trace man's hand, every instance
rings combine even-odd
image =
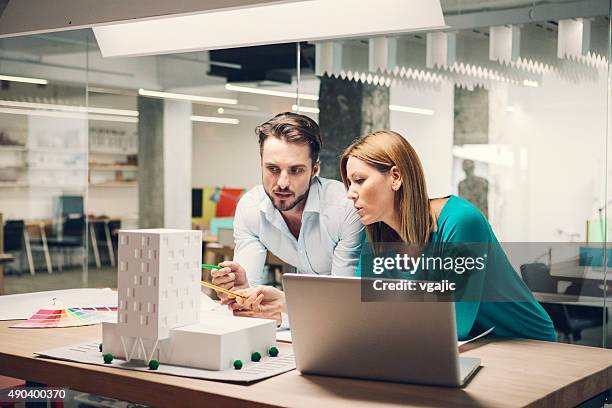
[[[214,269],[211,271],[212,283],[225,289],[231,290],[232,288],[241,289],[249,288],[249,285],[246,276],[246,272],[240,264],[230,261],[220,262],[221,269]]]

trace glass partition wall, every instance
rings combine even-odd
[[[0,201],[0,210],[3,220],[3,251],[15,256],[15,262],[6,265],[3,293],[28,292],[88,285],[87,255],[89,248],[87,240],[88,221],[86,216],[88,183],[88,119],[86,86],[88,71],[86,54],[88,31],[76,31],[64,33],[0,39]]]
[[[607,212],[611,197],[608,186],[610,21],[608,2],[594,3],[575,1],[546,4],[542,2],[492,2],[450,1],[442,3],[448,30],[317,42],[300,46],[302,54],[315,56],[312,70],[302,70],[299,80],[302,112],[312,112],[320,124],[325,147],[321,155],[323,176],[339,179],[338,156],[351,141],[374,130],[391,129],[403,135],[417,151],[424,168],[430,198],[457,195],[473,203],[488,220],[514,268],[551,316],[560,341],[605,347],[611,344],[606,285],[609,254],[605,238],[610,236]]]
[[[216,240],[218,225],[226,228],[241,194],[261,182],[258,144],[254,128],[278,113],[295,109],[296,81],[296,60],[295,43],[215,51],[129,58],[103,58],[90,29],[77,31],[3,39],[0,43],[0,74],[5,75],[0,92],[0,189],[0,210],[4,220],[5,252],[15,255],[15,261],[7,264],[4,294],[79,287],[116,287],[117,233],[119,229],[163,226],[156,213],[168,199],[155,181],[162,169],[178,162],[190,168],[191,196],[171,198],[170,201],[185,203],[180,215],[192,220],[192,227],[203,229],[207,240]],[[169,145],[189,139],[188,158],[169,153]],[[225,248],[216,255],[231,256],[231,249]],[[178,179],[169,178],[165,183],[172,184],[183,179],[184,174]]]
[[[339,179],[337,157],[352,140],[373,130],[390,129],[399,132],[413,145],[423,164],[430,198],[455,194],[473,203],[487,218],[517,272],[553,318],[560,341],[610,347],[606,278],[609,253],[610,156],[610,30],[609,1],[509,2],[442,1],[448,30],[275,45],[133,58],[102,58],[91,30],[27,36],[0,40],[0,181],[0,211],[4,220],[4,249],[17,259],[5,268],[4,294],[74,287],[114,287],[116,283],[116,233],[119,228],[146,227],[150,208],[156,207],[155,188],[150,185],[152,162],[164,163],[148,149],[158,130],[146,117],[151,101],[157,101],[166,120],[174,120],[173,132],[190,133],[192,196],[177,199],[189,201],[193,227],[205,229],[205,236],[222,236],[241,193],[261,182],[260,163],[255,127],[278,113],[291,110],[311,116],[320,123],[323,139],[321,176]],[[189,112],[173,117],[168,107],[175,100],[188,102]]]

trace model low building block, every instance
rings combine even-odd
[[[120,230],[118,257],[118,294],[119,302],[117,323],[103,323],[103,352],[128,361],[132,359],[142,360],[146,366],[153,358],[164,364],[180,365],[211,370],[221,370],[231,368],[234,360],[248,361],[253,352],[265,353],[275,342],[275,322],[271,320],[234,317],[211,313],[200,317],[201,231],[161,229]]]

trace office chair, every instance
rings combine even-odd
[[[71,214],[83,214],[84,210],[83,197],[76,195],[63,195],[57,197],[56,204],[55,213],[57,217],[64,217]]]
[[[97,219],[90,219],[89,224],[89,233],[91,236],[91,242],[96,260],[96,266],[100,269],[101,264],[106,260],[102,258],[103,253],[99,251],[101,247],[105,248],[108,263],[114,267],[116,264],[116,256],[118,248],[118,232],[121,227],[121,221],[113,221],[103,218],[99,218]]]
[[[55,197],[54,206],[54,217],[55,221],[53,225],[52,234],[59,237],[62,234],[61,229],[63,226],[63,221],[68,217],[74,217],[80,215],[84,215],[84,201],[83,196],[77,195],[62,195]]]
[[[548,313],[558,333],[562,335],[569,342],[575,342],[581,340],[581,332],[586,329],[602,326],[603,322],[603,314],[601,308],[597,307],[589,306],[570,305],[558,303],[544,303],[540,303]],[[534,292],[553,293],[558,293],[557,286],[557,280],[552,277],[548,266],[541,263],[533,263],[531,264],[525,264],[520,267],[522,277],[527,286]]]
[[[25,224],[23,220],[7,220],[4,225],[3,229],[4,241],[3,253],[12,253],[18,261],[18,265],[16,272],[21,275],[23,267],[23,259],[25,255],[24,240],[24,236]],[[7,268],[7,272],[12,272],[13,269]]]
[[[61,231],[57,234],[47,239],[47,245],[51,248],[56,248],[60,250],[61,260],[59,266],[59,270],[62,271],[63,267],[65,250],[81,248],[82,252],[82,260],[84,260],[86,256],[85,247],[85,215],[73,215],[71,216],[67,216],[63,219]]]

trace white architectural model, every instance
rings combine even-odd
[[[147,364],[154,358],[163,363],[188,366],[212,370],[229,369],[235,360],[249,361],[254,351],[266,356],[268,348],[275,343],[275,322],[271,320],[244,318],[222,315],[208,314],[201,319],[200,312],[201,280],[201,231],[162,229],[146,229],[142,230],[122,230],[119,234],[118,265],[118,323],[103,323],[103,352],[126,360],[141,359]]]

